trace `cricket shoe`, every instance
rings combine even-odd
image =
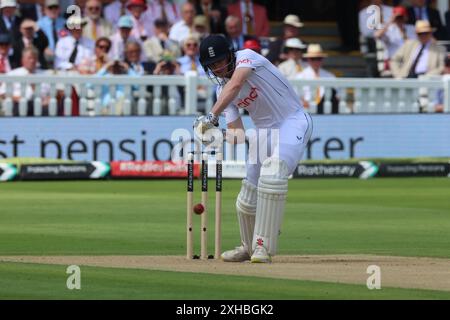
[[[243,246],[239,246],[232,250],[226,251],[222,253],[221,257],[224,262],[242,262],[250,260],[250,256],[247,249]]]
[[[267,251],[265,247],[260,245],[257,245],[252,256],[251,257],[251,263],[271,263],[271,258]]]

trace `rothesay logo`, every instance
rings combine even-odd
[[[213,47],[208,47],[208,51],[210,58],[212,58],[216,56],[215,53],[215,52]]]

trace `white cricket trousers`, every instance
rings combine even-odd
[[[260,174],[261,165],[268,157],[278,157],[286,163],[289,169],[289,176],[293,173],[302,157],[312,134],[313,129],[313,125],[311,117],[307,112],[300,110],[294,114],[286,118],[279,128],[275,128],[267,129],[257,128],[256,133],[254,137],[249,137],[250,141],[249,155],[246,163],[247,170],[246,180],[257,187]],[[255,142],[258,148],[255,148]]]

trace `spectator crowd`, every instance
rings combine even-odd
[[[74,1],[64,1],[67,5],[63,8],[58,0],[44,0],[31,4],[25,1],[7,0],[0,0],[0,32],[1,44],[9,52],[0,72],[7,73],[16,68],[21,67],[21,56],[24,49],[32,46],[38,51],[37,68],[44,70],[70,70],[84,73],[96,73],[106,65],[108,61],[121,61],[130,65],[127,55],[128,43],[133,43],[132,49],[140,51],[138,74],[152,74],[159,63],[169,56],[179,63],[181,74],[191,69],[202,73],[198,60],[198,42],[211,33],[220,33],[229,34],[230,40],[236,41],[235,46],[237,50],[242,49],[245,40],[269,35],[269,24],[265,7],[247,0],[235,1],[226,6],[215,0],[181,1],[155,0],[126,0],[104,1],[96,0]],[[80,6],[82,15],[66,13],[66,6],[72,4]],[[189,55],[185,55],[186,41],[195,46]]]
[[[252,48],[259,47],[258,36],[269,36],[269,24],[265,7],[250,0],[235,1],[226,6],[215,0],[181,1],[155,0],[126,0],[104,1],[97,0],[73,1],[46,0],[40,1],[30,1],[0,0],[0,74],[23,75],[50,72],[50,73],[92,75],[127,74],[131,76],[148,75],[182,75],[192,70],[203,76],[204,71],[199,62],[199,45],[201,40],[209,34],[214,33],[228,34],[231,40],[236,40],[236,50],[243,49],[245,40],[254,40]],[[71,5],[77,5],[81,10],[81,15],[65,10]],[[17,104],[20,98],[20,89],[14,91],[13,101]],[[6,88],[4,84],[0,89],[0,97],[5,97]],[[104,92],[101,101],[108,103],[108,93]],[[32,112],[31,105],[28,113]]]
[[[66,74],[96,75],[125,74],[130,76],[151,75],[182,75],[192,71],[204,76],[204,71],[199,62],[199,45],[201,40],[209,34],[223,33],[235,50],[250,49],[259,52],[276,65],[288,79],[308,79],[335,78],[333,74],[322,67],[327,55],[319,44],[303,42],[301,30],[304,26],[297,14],[290,14],[284,17],[282,37],[269,38],[270,32],[267,10],[265,6],[250,0],[240,0],[227,2],[212,0],[124,0],[102,1],[98,0],[68,1],[46,0],[32,1],[0,0],[0,74],[23,75],[48,72]],[[359,22],[361,41],[367,53],[379,54],[369,75],[399,78],[416,78],[422,75],[441,75],[448,61],[445,48],[437,44],[437,40],[448,40],[450,32],[442,22],[438,11],[430,7],[426,0],[410,0],[411,6],[387,6],[380,0],[373,0],[367,4],[378,6],[380,14],[375,27],[368,23],[373,17],[373,12],[365,8],[360,11]],[[322,111],[325,88],[303,88],[299,94],[306,107],[312,102]],[[81,7],[81,15],[66,13],[66,7],[73,4]],[[339,100],[339,92],[333,91],[332,100],[335,113]],[[105,104],[109,103],[109,90],[104,88],[101,101]],[[13,100],[16,104],[20,98],[20,88],[14,88]],[[6,89],[3,84],[0,88],[0,98],[5,96]],[[26,91],[27,97],[31,97],[34,89],[30,86]],[[450,26],[450,13],[446,13],[446,25]],[[42,103],[45,108],[49,98],[45,96]],[[205,89],[198,87],[204,98]],[[32,114],[31,98],[28,114]]]
[[[372,23],[373,11],[368,8],[362,9],[359,14],[359,28],[362,40],[366,45],[367,52],[375,54],[376,58],[369,62],[372,66],[369,75],[373,77],[391,77],[400,79],[409,78],[417,78],[423,75],[430,76],[441,75],[444,71],[447,58],[446,47],[439,45],[437,41],[444,41],[449,40],[450,16],[450,11],[445,14],[447,27],[442,23],[440,12],[430,6],[429,1],[423,0],[411,0],[409,7],[398,5],[394,7],[385,5],[382,0],[371,0],[370,5],[380,8],[379,21],[376,21],[376,26]]]

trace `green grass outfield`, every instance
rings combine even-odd
[[[253,299],[272,300],[284,299],[288,300],[309,299],[444,299],[450,299],[450,292],[441,292],[437,291],[388,288],[380,290],[368,290],[365,286],[307,281],[299,281],[236,276],[224,276],[218,275],[123,269],[82,267],[81,290],[67,290],[66,285],[66,266],[7,263],[0,263],[0,299],[155,299],[170,300],[177,299],[190,300]]]
[[[142,181],[44,182],[0,183],[0,256],[11,255],[185,255],[185,222],[186,182],[179,180],[146,180]],[[366,254],[450,258],[450,179],[424,179],[322,180],[291,180],[283,231],[280,243],[280,255]],[[268,279],[261,280],[254,277],[196,274],[139,270],[83,267],[83,289],[77,292],[65,289],[65,267],[33,264],[0,263],[0,298],[71,298],[199,299],[211,298],[244,299],[274,298],[287,299],[365,298],[370,299],[450,299],[450,292],[384,288],[379,292],[370,291],[364,286],[303,281]],[[225,180],[224,184],[223,205],[223,248],[233,248],[239,240],[234,204],[241,182]],[[211,230],[214,222],[211,214],[210,222]],[[213,193],[209,203],[214,203]],[[214,244],[210,236],[210,248]]]

